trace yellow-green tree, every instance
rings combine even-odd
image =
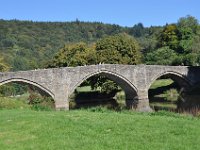
[[[10,68],[4,61],[3,57],[0,57],[0,72],[8,71]]]
[[[171,49],[176,50],[179,48],[180,32],[179,31],[176,24],[169,24],[171,25],[167,25],[163,30],[158,37],[158,48],[167,46]]]
[[[70,44],[66,45],[62,48],[59,51],[54,57],[53,60],[48,63],[48,67],[72,67],[86,65],[94,64],[96,60],[96,53],[93,45],[89,46],[84,43],[78,43],[76,44]]]

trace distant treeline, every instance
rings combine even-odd
[[[182,18],[181,18],[174,24],[167,24],[164,26],[158,26],[144,27],[142,23],[138,23],[132,27],[122,27],[118,25],[114,25],[97,22],[84,22],[77,20],[73,22],[37,22],[13,20],[8,21],[6,20],[0,20],[0,57],[3,57],[5,62],[11,67],[11,70],[25,70],[45,67],[49,65],[50,60],[55,59],[54,56],[60,53],[66,45],[73,45],[82,42],[89,46],[94,45],[101,39],[104,39],[110,37],[117,38],[113,35],[127,35],[133,37],[137,42],[139,46],[142,57],[140,63],[149,64],[179,65],[199,65],[200,61],[200,27],[197,19],[191,16],[187,16]],[[123,51],[123,56],[125,56],[128,51]],[[94,49],[98,50],[98,46]],[[126,55],[133,57],[132,55]]]

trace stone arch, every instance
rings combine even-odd
[[[190,87],[191,85],[191,83],[189,79],[185,76],[177,72],[171,71],[167,71],[160,73],[155,76],[148,85],[147,89],[149,89],[152,84],[158,79],[163,76],[170,76],[168,77],[175,81],[182,87],[186,89]]]
[[[75,86],[70,90],[69,95],[70,96],[75,90],[78,86],[86,80],[95,75],[103,75],[107,77],[109,79],[115,82],[124,90],[126,97],[126,103],[127,107],[132,108],[133,102],[134,104],[135,105],[134,100],[137,100],[138,96],[138,90],[135,85],[131,83],[128,79],[114,72],[104,70],[102,71],[94,72],[87,75],[78,81],[76,85],[75,83]],[[135,107],[137,106],[133,106]]]
[[[32,85],[33,85],[38,88],[45,92],[49,95],[54,99],[55,96],[54,95],[52,92],[43,86],[37,83],[36,82],[21,78],[11,78],[6,80],[0,81],[0,86],[5,84],[8,83],[13,82],[26,83]]]

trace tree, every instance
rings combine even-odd
[[[176,25],[174,24],[169,24],[171,25],[166,25],[166,26],[163,30],[158,37],[158,48],[164,47],[167,46],[171,49],[176,50],[180,47],[179,46],[180,34],[178,29]]]
[[[195,17],[189,15],[185,17],[182,17],[179,19],[177,24],[178,28],[190,28],[194,34],[195,33],[197,32],[198,24],[199,26],[198,21]]]
[[[139,44],[137,42],[133,37],[129,36],[126,34],[117,34],[119,35],[105,37],[97,42],[95,46],[91,45],[91,46],[86,45],[85,43],[71,44],[66,45],[62,48],[59,51],[52,61],[48,63],[48,67],[67,67],[71,66],[88,65],[99,63],[104,63],[131,64],[137,64],[141,62],[141,56]],[[106,77],[101,76],[101,77],[97,75],[90,78],[86,83],[90,83],[91,87],[95,88],[102,87],[102,92],[108,92],[116,91],[118,90],[118,86],[113,82],[109,81]]]
[[[186,54],[191,53],[192,46],[194,43],[195,35],[197,34],[198,28],[198,20],[191,16],[185,16],[187,17],[183,17],[179,19],[177,25],[180,35],[180,46],[179,46],[181,50],[181,52]]]
[[[59,51],[55,56],[52,61],[51,60],[48,64],[48,67],[68,67],[72,66],[73,67],[77,66],[86,65],[94,64],[96,61],[96,55],[95,51],[94,46],[88,46],[84,43],[79,43],[75,44],[70,44],[66,45],[62,48]]]
[[[185,16],[187,17],[183,17],[178,20],[177,24],[173,24],[167,25],[166,26],[163,30],[158,37],[158,44],[157,48],[159,48],[154,54],[156,55],[153,59],[153,55],[149,54],[148,53],[147,59],[153,60],[158,61],[156,60],[161,60],[157,62],[159,63],[163,63],[163,60],[164,62],[166,61],[161,59],[159,58],[166,57],[166,53],[165,55],[164,52],[162,57],[161,54],[161,52],[160,48],[162,48],[167,46],[168,47],[176,53],[176,59],[173,60],[173,65],[199,65],[198,61],[200,56],[199,49],[200,49],[200,45],[198,44],[200,39],[199,28],[198,20],[191,16]],[[171,61],[170,57],[167,61]],[[153,63],[153,61],[149,62]],[[160,57],[159,56],[158,58],[158,54]]]
[[[97,62],[105,63],[110,64],[131,64],[133,65],[141,63],[141,56],[140,47],[137,41],[132,37],[124,33],[123,34],[119,34],[112,36],[108,36],[99,40],[96,44]],[[91,77],[90,83],[92,87],[102,87],[102,92],[106,92],[106,93],[115,91],[116,93],[119,89],[118,85],[114,82],[107,79],[105,76],[98,76],[98,75],[92,78]]]
[[[178,57],[176,52],[168,47],[163,47],[161,48],[160,48],[152,52],[148,53],[147,52],[146,58],[146,62],[147,64],[156,65],[170,65],[174,64],[175,60],[176,62],[177,57]]]
[[[9,67],[4,61],[3,57],[0,57],[0,72],[8,71],[10,68]]]
[[[145,29],[142,23],[137,23],[139,24],[134,25],[130,30],[129,34],[133,35],[135,37],[140,37],[144,35],[145,33]]]
[[[118,34],[113,36],[109,36],[102,39],[97,42],[96,44],[97,60],[98,62],[116,64],[132,64],[132,65],[141,63],[141,60],[142,56],[140,51],[140,47],[137,41],[132,37],[124,33],[122,34]]]
[[[199,66],[200,64],[200,32],[198,35],[198,32],[195,36],[194,34],[192,45],[190,47],[190,52],[187,54],[185,54],[184,63],[186,65]]]

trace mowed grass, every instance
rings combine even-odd
[[[33,149],[42,150],[56,150],[60,149],[73,150],[112,150],[110,149],[117,150],[196,150],[200,149],[200,118],[180,116],[178,114],[166,113],[140,113],[124,111],[126,112],[113,112],[109,111],[97,112],[93,112],[90,110],[60,111],[61,112],[51,111],[18,110],[15,109],[11,110],[0,110],[0,149],[5,150],[29,150]]]
[[[163,86],[167,86],[173,83],[174,81],[170,79],[159,79],[155,81],[154,82],[151,86],[150,89],[155,89]]]

